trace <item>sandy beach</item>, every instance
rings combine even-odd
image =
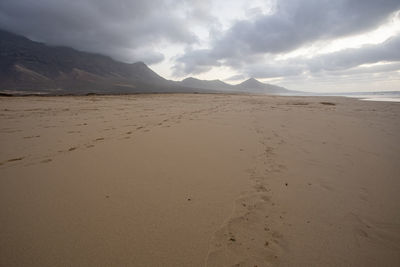
[[[337,97],[287,97],[247,95],[158,94],[152,95],[60,97],[0,97],[0,266],[400,266],[400,103],[366,101]]]

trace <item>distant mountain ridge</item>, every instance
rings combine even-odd
[[[239,84],[235,85],[231,85],[223,82],[219,80],[201,80],[190,77],[185,79],[181,82],[184,86],[194,88],[203,88],[213,90],[222,90],[230,92],[252,93],[269,94],[298,94],[302,92],[289,90],[285,88],[274,85],[263,83],[253,78],[251,78]]]
[[[191,77],[190,77],[181,81],[180,83],[185,86],[193,88],[203,88],[213,90],[231,90],[233,89],[232,85],[225,83],[220,80],[202,80]]]
[[[238,85],[231,85],[218,80],[206,81],[193,78],[188,78],[181,81],[171,81],[164,78],[153,71],[143,62],[138,62],[130,64],[116,61],[109,57],[98,54],[83,52],[68,47],[52,46],[32,41],[27,38],[6,31],[0,30],[0,92],[40,93],[49,94],[85,94],[89,93],[110,94],[133,93],[194,92],[223,92],[238,93],[242,92],[251,93],[266,93],[274,94],[295,92],[273,85],[262,83],[254,79],[250,79]]]
[[[263,83],[253,78],[251,78],[237,85],[236,86],[236,87],[249,90],[254,93],[258,93],[277,94],[283,94],[300,93],[295,91],[289,90],[285,88],[270,84]]]

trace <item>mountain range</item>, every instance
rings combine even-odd
[[[100,94],[152,93],[180,92],[179,93],[189,92],[211,93],[209,92],[280,94],[298,94],[298,91],[293,91],[274,85],[262,83],[253,78],[249,79],[238,85],[231,85],[218,80],[209,81],[192,78],[187,78],[181,81],[173,81],[165,79],[153,71],[143,61],[130,64],[117,61],[109,57],[103,55],[79,51],[69,47],[49,46],[6,31],[0,30],[0,93],[23,94],[85,94],[91,93]]]

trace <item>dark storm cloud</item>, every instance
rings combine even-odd
[[[185,21],[185,17],[177,14],[177,10],[187,2],[183,0],[179,1],[157,0],[120,0],[116,1],[102,0],[82,0],[78,1],[64,0],[1,0],[0,5],[0,28],[18,33],[35,40],[55,45],[64,45],[87,51],[103,53],[125,61],[142,60],[148,63],[153,63],[163,60],[164,56],[157,51],[153,51],[152,47],[161,41],[189,44],[196,42],[197,38],[190,30]]]
[[[177,67],[181,73],[195,73],[222,63],[236,67],[247,62],[252,57],[264,54],[276,54],[291,51],[308,43],[320,40],[327,40],[359,33],[376,28],[389,17],[388,16],[400,8],[400,0],[384,0],[380,1],[372,0],[282,0],[277,2],[276,11],[273,15],[260,15],[253,19],[237,21],[231,28],[220,36],[216,36],[212,42],[210,50],[190,51],[178,59]],[[202,58],[209,59],[204,62]]]

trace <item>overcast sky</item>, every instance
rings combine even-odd
[[[358,91],[400,90],[400,0],[394,0],[199,0],[44,0],[0,0],[0,28],[11,31],[48,44],[70,46],[80,50],[105,54],[125,62],[143,61],[165,78],[178,80],[191,76],[203,79],[219,79],[232,83],[238,83],[250,77],[296,90],[333,92]]]

